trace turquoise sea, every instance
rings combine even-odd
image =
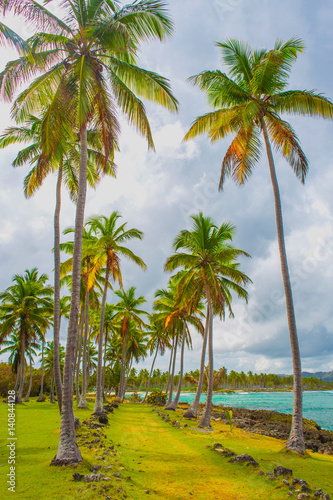
[[[293,399],[293,392],[273,392],[240,392],[229,394],[213,394],[213,403],[217,405],[221,404],[225,406],[238,407],[252,409],[264,409],[276,411],[283,413],[292,413]],[[309,419],[315,420],[323,429],[333,430],[333,391],[305,391],[303,394],[303,417]],[[190,403],[194,400],[195,393],[184,393],[181,394],[180,401],[186,401]],[[205,403],[206,395],[202,395],[200,401]]]

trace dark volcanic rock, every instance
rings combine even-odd
[[[232,458],[228,461],[229,463],[242,462],[248,462],[249,465],[258,466],[258,464],[254,459],[253,457],[247,454],[240,454],[242,455],[237,455]]]
[[[213,410],[213,416],[228,424],[228,422],[225,414],[225,410],[232,410],[232,417],[233,425],[251,432],[272,437],[283,440],[287,440],[289,436],[291,427],[291,415],[280,413],[276,411],[260,410],[252,410],[240,408],[228,407],[223,407],[223,411],[216,406]],[[314,420],[303,419],[304,437],[307,448],[313,451],[326,454],[333,455],[333,431],[323,430]]]
[[[280,465],[275,468],[274,469],[274,475],[277,476],[283,475],[284,476],[291,476],[293,473],[292,469],[286,468]]]
[[[108,424],[108,420],[109,422],[107,415],[103,415],[99,416],[99,419],[98,419],[100,423],[104,424]]]

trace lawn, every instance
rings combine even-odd
[[[15,465],[16,481],[15,496],[22,499],[129,498],[136,500],[148,498],[167,500],[200,499],[220,499],[255,500],[268,497],[272,500],[287,497],[288,487],[283,484],[282,478],[271,482],[267,473],[279,464],[294,470],[294,476],[306,480],[312,489],[322,488],[324,492],[333,493],[332,481],[333,457],[311,453],[304,458],[283,451],[284,443],[278,440],[234,429],[230,433],[230,427],[219,422],[213,422],[213,432],[197,430],[195,422],[182,420],[180,410],[169,412],[170,420],[178,420],[182,428],[175,427],[163,420],[151,406],[134,404],[124,404],[109,415],[109,426],[100,431],[91,429],[84,423],[78,431],[78,440],[84,461],[75,468],[69,467],[50,467],[50,462],[56,453],[58,445],[60,418],[57,406],[49,403],[39,403],[32,399],[30,403],[16,406],[16,461]],[[8,491],[6,482],[9,471],[8,456],[7,404],[2,403],[0,407],[0,467],[1,473],[0,498],[9,498],[12,493]],[[232,464],[213,449],[215,443],[220,443],[237,454],[248,453],[259,463],[259,468],[236,463]],[[90,474],[91,465],[102,465],[101,472],[111,479],[92,483],[73,481],[73,473]],[[75,410],[82,423],[87,422],[92,412],[93,402],[88,410]],[[258,475],[260,469],[265,475]]]

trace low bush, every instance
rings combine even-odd
[[[146,400],[148,404],[151,404],[161,406],[165,405],[167,400],[167,394],[163,392],[160,390],[154,390],[147,396]]]

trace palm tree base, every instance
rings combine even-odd
[[[81,456],[81,458],[65,459],[57,459],[55,455],[50,464],[52,466],[64,466],[81,462],[83,460]]]
[[[190,408],[188,409],[187,409],[185,413],[183,415],[184,418],[193,419],[191,418],[196,419],[197,417],[197,413],[195,412]]]
[[[305,455],[306,451],[303,436],[299,437],[295,436],[290,436],[287,442],[287,444],[285,450],[290,451],[299,455]]]
[[[166,409],[164,410],[170,410],[175,411],[177,404],[176,406],[172,405],[172,403],[164,408]]]

